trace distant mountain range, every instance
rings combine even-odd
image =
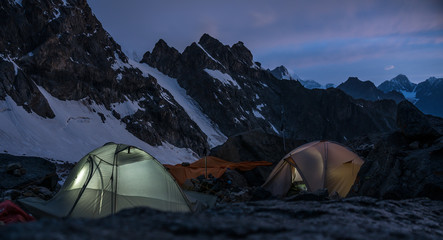
[[[425,113],[438,116],[443,117],[443,78],[439,78],[431,77],[422,82],[418,83],[419,84],[411,83],[405,75],[400,74],[394,78],[388,81],[384,82],[377,87],[384,92],[391,90],[395,91],[400,92],[404,95],[404,97],[416,105],[419,109]]]
[[[412,83],[404,74],[399,74],[399,75],[390,80],[385,81],[378,86],[378,87],[370,81],[362,81],[355,77],[349,77],[348,80],[342,83],[336,87],[356,99],[363,99],[373,101],[384,99],[391,99],[398,103],[399,102],[406,99],[413,103],[422,111],[427,114],[443,117],[443,78],[438,78],[432,77],[418,84]],[[268,70],[275,78],[282,80],[295,80],[301,83],[306,89],[325,89],[335,87],[333,83],[329,84],[323,85],[313,80],[303,80],[296,75],[291,76],[288,71],[284,66],[279,66],[272,70]]]
[[[417,84],[410,82],[408,78],[405,75],[401,74],[394,78],[383,82],[377,88],[371,81],[362,81],[357,78],[350,78],[336,88],[340,89],[353,97],[359,99],[371,100],[372,101],[380,99],[391,99],[397,102],[407,99],[418,107],[422,111],[427,114],[443,117],[443,78],[438,78],[432,77],[422,82]]]

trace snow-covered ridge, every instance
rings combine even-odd
[[[176,164],[184,161],[191,162],[199,158],[192,150],[184,148],[178,148],[166,142],[159,146],[152,146],[139,139],[127,131],[124,123],[114,117],[104,106],[93,102],[90,106],[84,101],[62,101],[52,96],[43,88],[39,87],[40,92],[44,95],[55,114],[55,118],[51,119],[43,118],[34,113],[29,113],[15,103],[11,97],[7,96],[5,100],[0,102],[0,151],[15,155],[37,156],[59,160],[75,162],[92,150],[108,142],[122,143],[137,146],[151,154],[162,163]],[[122,103],[116,103],[116,110],[123,115],[132,113],[140,108],[137,103],[129,101]],[[107,118],[104,124],[101,117],[96,113],[101,113]]]
[[[220,72],[222,71],[209,69],[204,69],[204,71],[210,75],[213,78],[218,80],[223,84],[227,86],[230,85],[237,87],[239,89],[241,89],[240,85],[228,74]]]
[[[203,47],[204,46],[201,46],[198,42],[197,45],[198,46],[207,54],[207,56],[215,62],[219,64],[224,68],[226,69],[226,67],[220,62],[207,52]]]

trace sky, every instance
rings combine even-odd
[[[292,73],[305,80],[315,80],[322,84],[330,83],[339,84],[347,80],[351,75],[362,80],[370,80],[377,85],[400,74],[405,74],[413,82],[421,82],[432,76],[443,77],[443,0],[366,0],[362,1],[350,0],[222,0],[218,1],[206,0],[164,0],[160,1],[132,0],[87,0],[93,12],[102,23],[104,27],[122,47],[129,57],[140,58],[147,51],[151,51],[158,39],[164,39],[168,44],[181,52],[193,42],[197,42],[204,33],[208,33],[226,45],[231,45],[241,41],[251,50],[255,61],[261,62],[263,68],[272,69],[283,64]]]

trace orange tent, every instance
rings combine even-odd
[[[268,166],[273,164],[266,161],[242,162],[235,163],[223,160],[219,158],[211,156],[207,156],[206,159],[206,163],[207,175],[211,174],[217,178],[221,177],[228,168],[233,169],[237,169],[241,171],[248,171],[253,169],[258,166]],[[196,178],[201,175],[205,175],[206,172],[205,167],[205,156],[187,166],[183,166],[182,164],[172,165],[164,164],[164,165],[174,177],[177,181],[179,185],[183,185],[186,179],[191,179]]]

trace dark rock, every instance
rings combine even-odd
[[[21,169],[22,167],[22,165],[20,163],[16,162],[12,163],[11,163],[7,165],[6,170],[7,173],[11,174],[17,169]]]
[[[401,199],[419,197],[426,197],[443,200],[443,141],[439,140],[430,145],[415,149],[409,147],[408,140],[402,133],[394,133],[377,142],[373,149],[365,159],[365,162],[361,168],[356,181],[348,196],[364,195],[365,196],[388,199]]]
[[[2,198],[3,200],[0,199],[0,203],[1,202],[7,199],[11,200],[15,200],[20,197],[21,193],[19,190],[14,189],[11,189],[4,191],[2,195],[3,195]]]
[[[0,190],[9,189],[18,189],[23,188],[29,185],[40,185],[50,189],[54,189],[57,185],[58,177],[56,173],[56,168],[54,164],[42,158],[32,157],[14,156],[6,154],[0,154]],[[18,171],[18,175],[14,175],[6,174],[6,169],[12,162],[15,167],[22,166],[22,169],[17,168],[13,171]],[[26,174],[22,174],[24,169],[25,172],[26,170]]]
[[[266,200],[272,198],[272,193],[271,193],[265,189],[259,186],[258,187],[254,187],[251,194],[251,201],[255,201]]]
[[[221,180],[227,182],[233,188],[244,188],[248,186],[247,182],[243,175],[241,175],[238,171],[229,169],[227,169],[225,173],[221,176]]]
[[[168,46],[166,42],[161,38],[155,45],[154,49],[153,49],[152,53],[146,52],[140,62],[145,63],[151,66],[156,68],[170,77],[177,78],[178,74],[183,68],[183,64],[181,58],[181,54],[174,48]]]
[[[430,123],[427,117],[411,103],[408,101],[403,101],[398,104],[397,117],[397,124],[401,131],[406,137],[412,141],[417,140],[417,141],[429,143],[441,136],[433,127]]]
[[[409,147],[410,148],[414,150],[418,149],[420,146],[419,144],[421,144],[417,141],[415,141],[413,142],[408,145]]]
[[[289,151],[307,142],[300,140],[284,139],[280,137],[257,130],[239,134],[231,137],[222,145],[212,149],[210,155],[218,157],[225,160],[233,162],[256,161],[265,161],[272,162],[273,166],[260,166],[250,171],[240,172],[246,179],[249,186],[259,186],[264,183],[264,182],[276,164],[289,152]]]

